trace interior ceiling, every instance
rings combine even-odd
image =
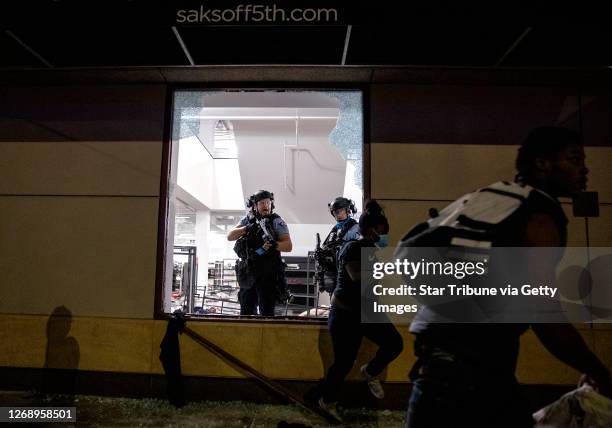
[[[339,18],[330,25],[268,25],[213,25],[177,23],[177,11],[208,7],[235,8],[250,2],[228,0],[190,1],[146,1],[142,0],[96,1],[43,0],[39,1],[5,2],[0,7],[0,69],[147,66],[253,65],[393,65],[471,67],[607,67],[612,65],[612,26],[578,18],[597,13],[576,4],[566,10],[557,3],[530,2],[529,6],[516,2],[492,2],[469,6],[462,2],[444,6],[438,1],[414,3],[400,10],[396,0],[342,2],[338,0],[311,0],[257,1],[252,4],[273,5],[284,8],[303,7],[335,7]]]

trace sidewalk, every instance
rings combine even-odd
[[[238,401],[232,402],[195,402],[177,410],[166,401],[154,399],[135,399],[89,396],[74,396],[74,405],[77,409],[77,425],[62,423],[36,425],[58,428],[65,428],[70,426],[109,427],[189,427],[241,428],[248,427],[276,428],[282,420],[288,423],[301,425],[284,425],[291,427],[327,427],[325,421],[294,406],[284,405],[264,405]],[[404,412],[398,411],[363,409],[348,409],[344,415],[349,427],[367,427],[398,428],[403,426]],[[70,401],[70,397],[52,396],[37,404],[33,396],[23,391],[0,391],[0,406],[61,406]]]

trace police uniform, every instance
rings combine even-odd
[[[345,209],[348,217],[341,221],[337,221],[325,239],[322,246],[315,254],[317,264],[316,267],[315,282],[318,284],[321,291],[326,291],[332,294],[335,288],[338,274],[337,259],[338,253],[343,243],[360,239],[359,226],[356,220],[349,215],[356,213],[356,208],[352,200],[342,197],[338,197],[328,204],[331,215],[335,218],[334,211],[338,209]]]
[[[264,244],[263,233],[254,216],[245,216],[239,223],[239,227],[246,226],[254,229],[245,234],[247,249],[247,258],[237,263],[245,265],[244,274],[238,276],[240,290],[238,296],[241,308],[240,315],[256,315],[258,307],[260,316],[274,316],[275,303],[281,290],[285,288],[284,267],[279,251],[274,246],[263,252],[262,244]],[[284,235],[289,234],[289,230],[284,220],[275,213],[267,216],[269,230],[275,240]]]
[[[359,230],[359,226],[356,220],[351,217],[344,220],[337,223],[330,232],[324,242],[324,245],[333,245],[336,241],[340,241],[344,242],[352,240],[356,240],[360,238]]]

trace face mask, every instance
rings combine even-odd
[[[341,227],[348,221],[348,217],[347,219],[341,221],[337,221],[336,226],[337,229],[343,228]]]
[[[374,244],[378,247],[381,248],[388,247],[389,244],[388,239],[388,234],[382,234],[380,235],[379,236],[379,240]]]
[[[338,210],[334,210],[333,215],[337,222],[343,222],[347,220],[349,216],[345,209],[336,209]],[[338,219],[339,215],[342,215],[340,214],[344,214],[344,219],[342,220]]]

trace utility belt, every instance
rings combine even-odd
[[[275,275],[276,301],[282,304],[291,303],[293,300],[293,296],[288,289],[285,274],[285,264],[279,259],[277,265],[268,265],[262,270],[253,269],[249,264],[249,260],[238,259],[235,266],[236,275],[239,286],[242,289],[249,289],[254,286],[258,276],[268,274]]]
[[[237,277],[240,283],[240,279],[252,275],[257,275],[269,273],[271,274],[275,273],[284,274],[284,264],[280,258],[255,259],[255,258],[250,257],[248,258],[242,258],[238,259],[235,266],[235,270]]]

